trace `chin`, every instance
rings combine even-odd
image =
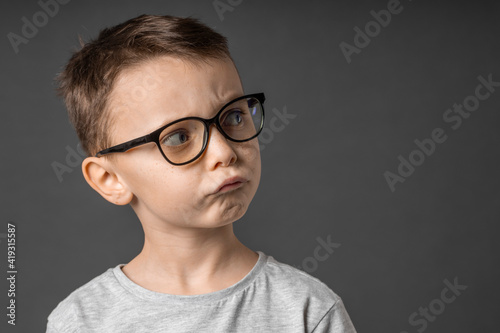
[[[242,218],[245,214],[248,208],[248,204],[236,203],[238,204],[233,204],[229,207],[218,207],[218,209],[213,210],[211,214],[207,217],[206,223],[206,227],[220,227],[225,225],[230,224]]]

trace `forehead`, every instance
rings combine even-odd
[[[183,117],[194,116],[209,118],[213,116],[226,102],[243,94],[241,82],[237,71],[231,60],[209,60],[205,62],[200,61],[195,63],[172,57],[160,57],[142,63],[122,71],[116,79],[108,101],[108,108],[115,138],[119,141],[128,140],[144,135],[167,123]]]

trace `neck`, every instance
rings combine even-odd
[[[181,230],[176,232],[144,229],[145,235],[144,247],[139,255],[123,268],[123,272],[133,281],[143,287],[154,291],[172,294],[188,295],[208,293],[229,287],[243,278],[254,267],[259,255],[245,246],[234,235],[232,223],[224,226],[216,228],[203,228]]]

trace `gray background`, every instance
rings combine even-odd
[[[297,116],[281,131],[268,136],[262,155],[263,170],[260,187],[246,215],[234,225],[237,235],[244,244],[292,265],[312,264],[318,237],[342,244],[328,258],[307,269],[341,296],[358,332],[417,332],[418,327],[409,323],[409,315],[439,298],[446,279],[468,286],[423,332],[498,332],[499,260],[499,199],[500,87],[455,131],[442,118],[445,111],[474,93],[480,75],[500,82],[500,4],[494,1],[461,1],[401,0],[403,10],[348,63],[338,45],[343,41],[353,45],[354,29],[374,20],[369,11],[387,9],[387,1],[244,1],[220,19],[211,1],[69,1],[16,54],[6,36],[10,32],[21,34],[23,15],[29,19],[42,8],[34,1],[3,1],[0,6],[2,41],[1,66],[1,170],[1,278],[2,331],[44,332],[48,314],[68,294],[108,268],[129,261],[141,250],[143,239],[142,227],[130,207],[113,206],[88,187],[78,167],[66,163],[67,147],[76,151],[78,142],[61,101],[55,94],[53,78],[78,46],[78,34],[87,40],[96,36],[99,30],[143,13],[197,17],[227,37],[247,92],[266,92],[266,109],[272,118],[274,108]],[[383,175],[385,171],[397,172],[399,154],[407,158],[416,147],[414,140],[429,138],[433,129],[442,128],[448,138],[392,193]],[[6,222],[17,224],[17,327],[6,325],[7,286],[6,282]],[[55,162],[64,164],[73,171],[64,173],[60,182],[51,165]]]

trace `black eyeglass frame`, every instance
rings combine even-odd
[[[224,105],[213,118],[207,119],[193,116],[179,119],[167,124],[148,134],[111,147],[100,151],[94,157],[99,157],[107,154],[125,152],[135,147],[149,143],[154,142],[163,156],[170,164],[178,166],[187,164],[193,162],[201,156],[207,147],[209,135],[210,126],[215,123],[217,128],[222,135],[227,139],[234,142],[245,142],[251,140],[259,135],[264,126],[264,121],[265,117],[264,106],[265,97],[264,93],[256,93],[242,96],[232,100]],[[175,163],[169,160],[161,148],[161,144],[159,140],[161,133],[168,127],[182,121],[191,120],[191,119],[198,120],[204,123],[205,129],[205,133],[203,147],[197,155],[188,161],[180,163]],[[255,98],[259,101],[262,112],[262,117],[260,127],[256,134],[247,139],[239,140],[234,139],[227,135],[220,125],[219,118],[223,110],[231,104],[246,98]]]

